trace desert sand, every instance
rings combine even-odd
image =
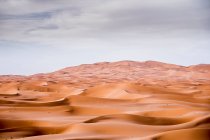
[[[25,140],[68,140],[72,139],[101,140],[163,140],[210,140],[210,65],[204,64],[185,67],[176,65],[152,61],[141,62],[129,61],[111,62],[107,62],[91,64],[86,64],[67,68],[50,73],[44,73],[28,76],[8,75],[0,76],[0,140],[12,139]]]

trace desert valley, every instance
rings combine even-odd
[[[152,61],[141,62],[129,61],[121,61],[119,62],[106,62],[91,64],[85,64],[77,66],[65,68],[54,72],[37,74],[28,76],[10,75],[4,75],[0,76],[0,140],[16,139],[23,140],[79,140],[83,139],[88,140],[161,140],[210,140],[210,65],[204,64],[189,66],[188,67]]]

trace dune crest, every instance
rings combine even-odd
[[[182,139],[199,140],[210,140],[210,65],[206,64],[185,67],[176,65],[153,61],[140,62],[130,61],[121,61],[119,62],[106,62],[91,64],[85,64],[78,66],[65,68],[51,73],[39,74],[28,76],[8,75],[0,76],[0,140],[12,139],[27,140],[38,140],[42,139],[46,140],[79,139],[100,139],[115,140],[119,139],[126,140],[178,140]]]

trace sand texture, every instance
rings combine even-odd
[[[50,73],[37,74],[29,76],[8,75],[0,76],[0,140],[12,139],[25,140],[119,140],[210,140],[210,65],[197,65],[187,67],[152,61],[141,62],[127,61],[120,61],[120,62],[87,64],[73,67],[70,67]]]

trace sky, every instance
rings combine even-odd
[[[54,71],[65,67],[88,63],[102,62],[107,61],[111,62],[116,61],[127,60],[142,61],[153,60],[187,66],[204,63],[210,64],[210,0],[0,0],[0,75],[12,74],[27,75]]]

